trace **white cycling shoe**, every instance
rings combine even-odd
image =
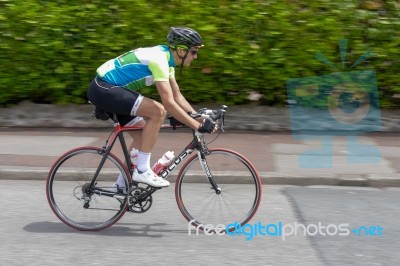
[[[170,182],[158,176],[151,170],[141,173],[139,173],[137,169],[135,169],[132,178],[132,180],[136,182],[143,183],[147,184],[154,187],[168,187],[170,184]]]

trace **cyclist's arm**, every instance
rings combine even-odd
[[[189,112],[196,113],[196,112],[186,99],[181,93],[178,85],[175,78],[174,77],[170,77],[169,81],[172,89],[174,99],[178,105],[180,105],[181,108],[187,112]]]
[[[174,94],[169,81],[156,81],[155,83],[163,105],[166,110],[175,118],[189,127],[195,130],[199,128],[200,124],[199,122],[193,119],[186,113],[186,109],[184,109],[178,104],[174,98]]]

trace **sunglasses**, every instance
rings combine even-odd
[[[193,56],[197,55],[198,54],[198,50],[189,50],[189,51],[192,55]]]

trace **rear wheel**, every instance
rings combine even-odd
[[[51,208],[57,217],[64,223],[78,230],[93,231],[104,229],[116,223],[124,214],[127,208],[127,198],[126,193],[115,193],[112,186],[121,172],[125,180],[125,188],[128,188],[127,171],[120,160],[114,155],[110,153],[106,158],[104,164],[101,169],[93,186],[91,184],[92,180],[99,165],[103,157],[103,149],[95,147],[82,147],[70,151],[61,156],[54,164],[50,170],[47,178],[46,185],[47,198]]]

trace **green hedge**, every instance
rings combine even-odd
[[[205,46],[190,69],[186,69],[181,76],[177,70],[177,78],[184,93],[191,102],[216,101],[231,104],[246,103],[249,91],[256,91],[264,94],[261,104],[284,105],[287,99],[286,84],[287,79],[327,74],[337,71],[316,60],[316,52],[321,52],[331,61],[340,67],[341,61],[338,45],[340,39],[348,39],[348,53],[345,66],[349,66],[370,48],[373,56],[356,69],[376,69],[382,108],[399,107],[399,99],[392,96],[400,93],[399,71],[400,67],[400,7],[397,1],[350,1],[312,0],[308,1],[276,0],[222,0],[204,1],[116,0],[112,1],[94,0],[79,1],[75,0],[0,0],[0,105],[9,105],[25,100],[43,103],[86,103],[86,90],[98,66],[107,60],[135,47],[163,44],[170,26],[181,25],[196,28],[204,38]],[[155,88],[151,87],[142,91],[146,95],[156,95]]]

